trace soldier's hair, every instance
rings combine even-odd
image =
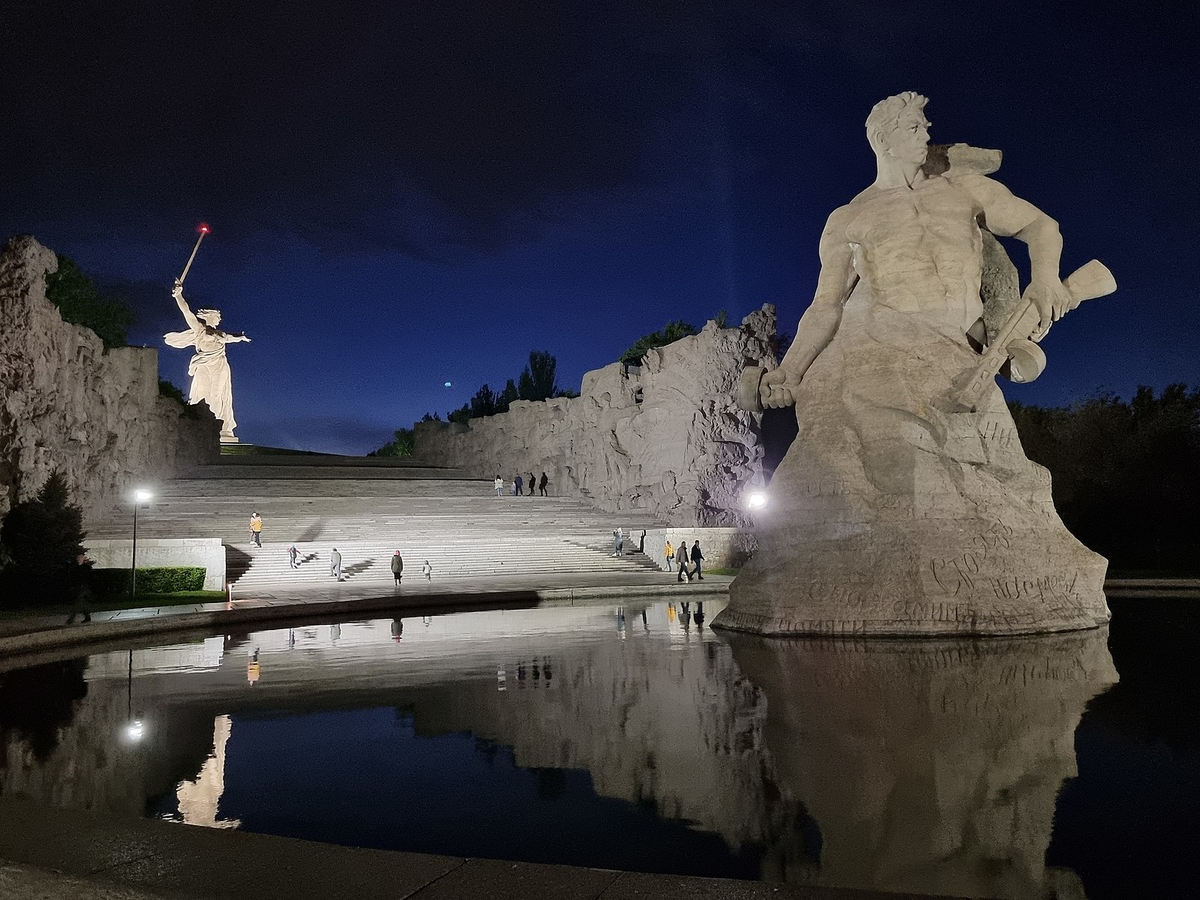
[[[879,134],[889,134],[895,130],[899,118],[910,105],[921,111],[928,101],[926,97],[911,91],[907,91],[884,99],[873,107],[865,123],[868,138],[874,147],[874,137]]]
[[[206,309],[198,309],[195,313],[196,317],[204,321],[206,325],[209,324],[209,319],[215,314],[218,318],[221,315],[219,310],[204,308]]]

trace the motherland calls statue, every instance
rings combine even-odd
[[[999,168],[999,153],[957,145],[929,150],[924,97],[910,92],[877,103],[867,121],[868,138],[877,158],[877,180],[829,217],[820,242],[821,271],[814,300],[801,319],[795,340],[777,371],[747,370],[742,389],[745,406],[796,406],[799,433],[771,482],[769,508],[759,519],[759,550],[731,586],[731,603],[713,625],[768,634],[890,635],[911,634],[997,634],[1091,628],[1110,618],[1102,589],[1107,562],[1070,536],[1052,506],[1049,472],[1025,458],[1011,415],[993,378],[997,371],[1024,382],[1039,375],[1046,361],[1037,343],[1051,324],[1082,301],[1116,289],[1108,270],[1094,261],[1060,282],[1061,239],[1056,221],[985,176]],[[1032,280],[1022,296],[1017,293],[1015,270],[992,235],[1017,237],[1028,245]]]
[[[163,338],[169,346],[177,348],[195,347],[196,351],[189,364],[188,373],[191,378],[189,404],[205,401],[213,413],[222,422],[221,443],[236,443],[237,439],[234,434],[236,423],[233,415],[231,372],[226,356],[225,344],[239,342],[249,342],[250,338],[240,333],[226,333],[217,328],[221,319],[220,311],[212,309],[201,309],[193,313],[184,298],[181,283],[176,280],[173,295],[191,330],[168,333]]]

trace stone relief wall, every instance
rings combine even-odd
[[[0,254],[0,516],[13,504],[36,494],[52,471],[61,471],[73,491],[73,500],[83,509],[85,520],[104,509],[136,480],[150,483],[173,476],[197,464],[213,461],[219,453],[219,424],[206,408],[197,407],[198,417],[186,418],[178,402],[159,396],[157,350],[127,347],[105,351],[101,340],[88,329],[63,322],[56,307],[45,298],[45,275],[57,269],[56,255],[27,235],[11,239]]]
[[[744,319],[740,327],[721,328],[712,320],[697,334],[649,352],[639,367],[627,367],[618,362],[584,375],[580,398],[514,403],[508,413],[457,423],[417,423],[414,458],[421,463],[458,467],[476,477],[490,479],[499,473],[509,485],[514,474],[547,473],[552,495],[580,496],[601,509],[621,513],[636,512],[670,525],[741,527],[751,524],[741,504],[742,490],[763,480],[760,416],[737,408],[735,397],[742,368],[748,364],[774,368],[775,308],[767,304]]]

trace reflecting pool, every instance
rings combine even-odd
[[[1192,653],[1183,643],[1200,619],[1182,600],[1115,602],[1111,629],[1013,640],[852,642],[768,639],[709,630],[720,603],[556,607],[347,622],[227,635],[0,672],[0,794],[19,793],[54,804],[369,847],[616,868],[978,897],[1192,896],[1200,778]]]

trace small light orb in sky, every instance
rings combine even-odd
[[[448,381],[444,382],[444,386],[448,388],[452,386],[452,382]]]

